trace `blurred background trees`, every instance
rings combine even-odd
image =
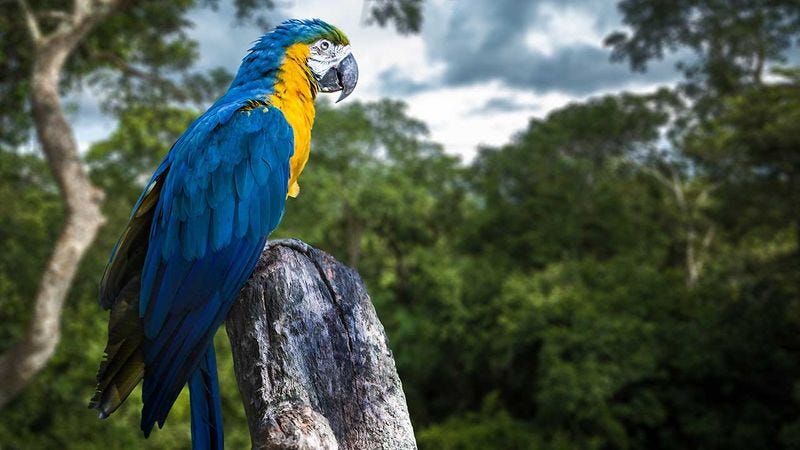
[[[446,154],[401,102],[387,100],[334,107],[320,102],[310,162],[301,195],[291,202],[276,237],[295,236],[328,251],[358,270],[366,281],[391,341],[421,449],[800,448],[800,75],[796,67],[773,70],[800,36],[800,8],[793,2],[683,2],[677,5],[629,0],[619,2],[628,30],[607,37],[614,55],[638,69],[667,52],[678,52],[687,78],[679,86],[645,95],[621,94],[593,98],[530,120],[528,127],[499,148],[483,148],[470,164]],[[112,420],[101,422],[84,405],[93,390],[95,364],[104,343],[106,318],[95,302],[97,278],[145,178],[208,98],[225,88],[226,73],[199,75],[206,83],[186,83],[193,58],[191,43],[184,42],[187,60],[163,91],[147,93],[160,100],[144,107],[136,87],[112,104],[120,125],[106,140],[94,144],[85,155],[92,182],[107,192],[103,211],[108,220],[82,264],[63,313],[63,340],[51,362],[20,395],[0,411],[1,448],[182,448],[188,437],[188,410],[183,400],[176,402],[167,427],[145,442],[138,436],[138,398],[133,398]],[[18,151],[19,131],[0,138],[0,344],[1,352],[24,332],[35,287],[63,215],[55,184],[40,155]],[[229,448],[244,448],[249,440],[227,350],[219,352]],[[4,134],[27,127],[24,81],[18,75],[0,83],[3,92],[22,92],[15,107],[0,103]],[[419,30],[418,16],[400,3],[375,21],[409,18],[400,32]],[[0,15],[3,56],[14,54],[11,16]],[[86,49],[67,72],[82,77],[100,49]],[[185,2],[168,17],[151,10],[178,32]],[[124,94],[129,73],[117,67],[113,80]],[[117,25],[137,36],[146,34],[134,20]],[[115,40],[99,36],[85,45],[108,46]],[[124,47],[150,64],[158,60]],[[199,85],[205,92],[176,95]]]

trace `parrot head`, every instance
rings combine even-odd
[[[319,91],[324,92],[341,92],[337,102],[347,97],[355,88],[358,78],[358,67],[352,54],[348,39],[338,29],[332,28],[336,31],[326,33],[309,44],[309,56],[307,60],[308,66],[316,81]]]
[[[259,89],[260,85],[274,83],[285,61],[290,60],[303,65],[313,92],[341,92],[337,102],[349,96],[355,88],[358,78],[358,67],[352,54],[349,39],[338,28],[319,19],[290,19],[282,23],[256,41],[245,58],[232,84],[232,88]]]

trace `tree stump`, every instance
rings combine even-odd
[[[237,380],[244,404],[254,449],[416,449],[415,442],[404,393],[384,331],[361,279],[356,272],[340,263],[331,256],[300,241],[294,239],[268,242],[255,271],[227,319],[227,332],[231,343]]]

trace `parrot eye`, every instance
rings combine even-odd
[[[328,49],[330,46],[330,42],[326,40],[322,40],[319,44],[319,48],[324,51]]]

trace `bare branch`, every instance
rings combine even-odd
[[[641,167],[644,172],[649,174],[666,188],[671,191],[680,210],[684,211],[686,207],[685,199],[682,188],[683,188],[682,183],[677,173],[674,169],[670,169],[670,176],[669,178],[655,168],[647,167]]]
[[[719,184],[712,184],[702,189],[696,197],[687,199],[686,195],[688,182],[681,179],[679,172],[672,167],[669,168],[669,178],[657,169],[650,167],[643,167],[642,170],[653,177],[671,192],[678,210],[681,214],[682,226],[686,241],[685,252],[686,286],[690,288],[696,285],[707,260],[708,252],[715,235],[715,229],[710,225],[699,244],[698,242],[697,228],[698,222],[697,214],[701,205],[706,202],[709,196],[718,188]]]
[[[43,11],[36,14],[41,18],[62,22],[67,22],[71,21],[72,17],[67,13],[62,11],[54,10],[49,10],[47,11]]]
[[[87,15],[90,9],[90,0],[75,0],[73,3],[73,21],[77,22]]]
[[[95,56],[98,60],[106,62],[110,64],[117,69],[129,75],[139,78],[160,83],[164,82],[166,80],[151,73],[145,71],[131,64],[122,58],[110,52],[103,51],[95,53]]]
[[[715,191],[720,187],[720,183],[712,183],[701,191],[702,192],[698,195],[696,203],[701,204],[706,202],[711,194]]]
[[[671,168],[672,189],[676,199],[676,201],[681,209],[681,210],[687,211],[687,204],[685,199],[683,182],[675,169]]]
[[[37,44],[41,41],[43,37],[38,23],[32,11],[26,1],[27,0],[18,0],[20,7],[25,18],[26,24],[30,35],[35,44]]]
[[[646,166],[641,166],[641,169],[646,173],[650,175],[665,186],[667,187],[671,187],[671,182],[660,172],[656,169]]]

